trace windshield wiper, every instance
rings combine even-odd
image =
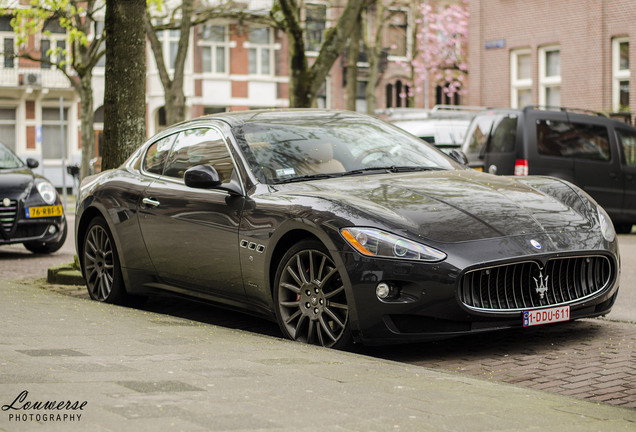
[[[415,166],[388,166],[384,167],[371,167],[358,169],[346,172],[342,174],[342,176],[357,175],[373,172],[395,173],[404,172],[431,171],[440,170],[444,170],[444,168],[437,167]]]
[[[333,173],[331,174],[309,174],[290,178],[286,179],[278,180],[277,179],[276,184],[296,182],[317,179],[325,179],[337,177],[343,175],[340,173]]]

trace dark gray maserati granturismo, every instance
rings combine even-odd
[[[77,251],[90,296],[97,301],[120,304],[164,290],[218,303],[276,320],[286,338],[340,349],[354,342],[373,344],[428,340],[497,329],[540,325],[608,314],[619,290],[620,261],[616,235],[608,215],[584,191],[562,180],[544,177],[518,178],[495,176],[471,170],[415,137],[378,119],[350,112],[329,110],[272,110],[217,114],[178,124],[149,139],[121,167],[84,179],[78,199],[75,230]]]

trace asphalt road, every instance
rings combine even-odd
[[[636,408],[636,233],[619,236],[622,261],[621,288],[617,302],[610,315],[601,319],[590,319],[536,328],[497,332],[423,344],[357,349],[363,354],[430,368],[474,376],[494,381],[505,382],[540,390],[632,408]],[[249,316],[167,296],[157,296],[142,307],[146,310],[202,323],[245,330],[276,337],[281,337],[278,327],[273,323]],[[88,298],[85,288],[46,285],[41,282],[49,266],[72,262],[74,253],[73,237],[71,232],[62,250],[50,256],[35,256],[19,245],[0,247],[0,279],[9,280],[22,279],[26,284],[40,283],[48,289]],[[72,228],[73,218],[71,214],[69,224]]]

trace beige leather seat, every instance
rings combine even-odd
[[[328,142],[321,142],[304,149],[307,155],[306,161],[313,172],[318,174],[337,173],[344,172],[346,171],[341,162],[333,158],[333,146]]]

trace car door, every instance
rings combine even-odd
[[[224,184],[239,174],[221,132],[213,128],[196,128],[182,131],[176,137],[162,173],[145,191],[140,207],[140,224],[146,247],[161,280],[171,286],[200,292],[221,299],[242,299],[244,295],[239,259],[238,230],[242,208],[243,198],[221,190],[192,188],[185,185],[183,178],[186,170],[197,165],[209,164],[215,168]]]
[[[636,223],[636,130],[617,127],[616,133],[622,156],[622,173],[624,180],[624,184],[625,188],[623,196],[623,215],[622,219],[632,224]]]
[[[518,116],[515,114],[507,114],[498,117],[494,124],[490,137],[486,145],[486,150],[484,154],[484,167],[486,171],[492,174],[507,175],[513,175],[515,171],[515,164],[518,157],[516,145],[517,135],[517,120]]]

